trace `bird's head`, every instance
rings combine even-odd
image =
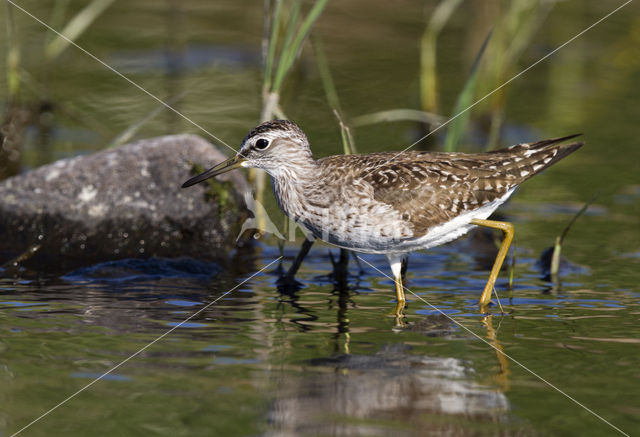
[[[181,186],[185,188],[239,167],[263,169],[273,176],[277,176],[280,172],[303,166],[313,160],[306,135],[295,123],[287,120],[276,120],[263,123],[254,128],[244,139],[239,150],[235,156],[188,180]]]

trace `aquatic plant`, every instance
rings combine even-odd
[[[75,111],[67,104],[60,102],[52,103],[49,98],[51,86],[43,86],[40,81],[23,69],[21,60],[20,41],[14,15],[16,7],[12,3],[5,2],[6,48],[7,100],[0,128],[0,179],[17,174],[21,166],[23,140],[25,127],[31,123],[36,124],[39,130],[47,130],[51,128],[43,119],[42,115],[52,111],[53,106],[63,108],[67,114],[81,114],[83,111]],[[88,3],[68,21],[66,25],[62,25],[65,13],[69,5],[69,0],[58,0],[53,2],[50,21],[52,28],[63,28],[60,34],[47,29],[44,40],[42,58],[46,61],[42,72],[44,76],[48,76],[48,66],[58,60],[61,54],[80,37],[91,25],[116,0],[94,0]],[[35,101],[26,98],[20,93],[23,82],[36,91]],[[40,133],[43,138],[49,137],[47,133]],[[93,127],[98,126],[98,132],[100,123],[93,123]],[[77,118],[86,119],[83,114]],[[41,82],[49,83],[48,79]]]
[[[49,31],[46,45],[44,51],[45,58],[47,62],[51,62],[55,60],[90,27],[92,23],[110,7],[116,0],[93,0],[87,4],[70,19],[59,34]],[[69,3],[69,0],[59,0],[54,2],[51,23],[55,26],[61,19]]]
[[[560,235],[556,237],[551,258],[549,269],[551,281],[555,283],[559,283],[559,276],[560,260],[563,244],[571,228],[575,223],[586,211],[591,204],[595,201],[599,194],[598,192],[588,201],[582,207],[572,218],[565,227]]]
[[[451,19],[461,2],[457,0],[443,0],[428,14],[420,45],[419,100],[420,109],[396,108],[355,117],[352,121],[353,126],[362,126],[382,122],[417,121],[425,134],[418,142],[422,142],[433,133],[448,125],[444,146],[445,151],[457,151],[470,124],[487,119],[490,123],[476,123],[482,128],[487,127],[485,149],[493,149],[499,142],[500,133],[504,120],[504,111],[508,87],[505,83],[515,71],[522,53],[530,46],[537,31],[556,1],[528,0],[516,0],[508,2],[503,12],[499,6],[490,17],[490,25],[486,26],[490,30],[491,42],[487,36],[477,51],[470,72],[462,86],[448,117],[444,117],[441,99],[442,89],[437,72],[438,37]],[[470,106],[491,92],[487,101],[473,106],[473,118]],[[478,39],[475,33],[467,45],[472,48]],[[481,58],[487,60],[480,65]],[[485,23],[479,23],[480,28]]]
[[[491,36],[490,32],[485,39],[477,55],[467,79],[456,100],[453,113],[454,114],[449,123],[444,148],[445,152],[453,152],[457,150],[465,132],[467,127],[470,114],[470,108],[472,104],[476,89],[477,78],[480,64]]]
[[[326,5],[328,0],[317,0],[305,16],[302,12],[302,0],[276,0],[272,2],[268,0],[265,3],[263,42],[264,74],[263,72],[261,123],[275,118],[287,118],[280,105],[280,98],[285,82],[301,52],[304,44],[307,40],[313,26],[320,16]],[[264,193],[266,186],[266,175],[262,170],[252,169],[248,173],[255,190],[255,198],[260,204],[264,204]],[[259,229],[265,229],[266,219],[261,213],[256,219]]]

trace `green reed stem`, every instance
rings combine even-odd
[[[563,243],[569,231],[578,218],[583,215],[591,204],[595,201],[599,194],[597,191],[592,197],[573,217],[564,229],[560,235],[556,237],[554,248],[551,261],[550,272],[550,276],[556,279],[559,272],[560,258]]]
[[[76,41],[90,26],[105,10],[115,2],[115,0],[94,0],[86,6],[71,19],[61,32],[66,38],[58,35],[45,47],[45,57],[48,61],[52,61],[59,57],[61,53],[71,45],[70,41]]]
[[[381,111],[352,118],[351,122],[353,126],[362,126],[386,122],[413,121],[427,124],[438,125],[446,121],[446,117],[437,114],[411,109],[398,108],[389,110]]]
[[[344,120],[342,114],[340,102],[323,45],[320,38],[314,38],[314,51],[319,73],[321,78],[327,101],[333,112],[340,126],[343,149],[345,154],[353,154],[357,153],[350,128]]]
[[[457,99],[453,113],[458,116],[452,120],[447,131],[445,143],[445,152],[451,152],[456,151],[467,127],[470,112],[467,108],[471,105],[475,91],[479,67],[492,33],[489,32],[482,45],[475,59],[468,78]]]
[[[275,0],[275,7],[272,20],[270,20],[270,28],[268,44],[268,48],[265,65],[265,74],[263,82],[263,89],[266,93],[271,88],[271,84],[273,72],[273,68],[275,57],[281,18],[282,0]]]
[[[11,104],[17,100],[20,88],[20,65],[21,61],[20,53],[20,49],[16,32],[13,10],[14,6],[6,2],[6,13],[5,17],[7,41],[6,54],[7,88],[7,101]]]
[[[285,44],[283,45],[282,54],[279,60],[272,90],[278,92],[281,90],[284,81],[300,51],[302,46],[308,35],[312,27],[319,17],[327,4],[328,0],[319,0],[314,3],[312,8],[304,19],[295,33],[291,43],[287,43],[287,39],[285,36]],[[299,1],[294,2],[294,9],[290,18],[289,28],[287,32],[288,35],[292,25],[295,27],[295,24],[291,18],[293,18],[297,21],[299,13]]]
[[[59,29],[63,27],[63,23],[65,14],[69,6],[70,0],[55,0],[53,3],[50,17],[48,23],[55,29]],[[47,29],[45,37],[45,47],[58,35],[54,32],[49,29]]]
[[[461,0],[443,0],[437,6],[431,15],[423,33],[421,40],[420,65],[420,93],[422,110],[426,112],[438,112],[438,88],[436,61],[437,47],[437,37],[461,2]]]

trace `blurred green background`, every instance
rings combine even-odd
[[[439,432],[461,435],[609,435],[615,431],[512,363],[508,372],[488,347],[414,300],[406,315],[416,329],[392,333],[392,283],[370,269],[341,292],[323,275],[332,269],[324,248],[316,248],[299,275],[305,289],[290,296],[279,293],[272,275],[263,275],[198,318],[195,325],[179,330],[113,378],[99,383],[23,435],[390,435],[422,435]],[[483,337],[491,338],[494,327],[503,349],[629,433],[638,429],[640,383],[637,370],[640,261],[640,106],[640,6],[632,2],[477,105],[467,114],[415,146],[441,151],[457,130],[456,150],[472,151],[582,132],[586,147],[524,185],[501,212],[517,225],[518,253],[514,298],[506,303],[508,316],[494,317],[492,329],[472,309],[485,277],[461,243],[416,255],[410,264],[409,287]],[[332,77],[342,116],[360,153],[405,149],[438,125],[405,119],[418,111],[430,121],[451,118],[463,104],[475,102],[624,3],[595,1],[353,1],[328,1],[280,92],[280,109],[307,132],[316,158],[344,152],[340,129],[323,84],[322,57]],[[3,278],[0,297],[0,436],[10,434],[277,256],[276,240],[268,237],[244,263],[253,269],[226,272],[210,281],[158,278],[113,283],[90,274],[44,281]],[[73,41],[234,148],[260,119],[263,100],[264,3],[252,1],[162,0],[16,0],[17,4],[56,29],[76,31]],[[75,47],[66,44],[31,17],[4,1],[0,6],[1,41],[0,95],[3,143],[0,164],[4,176],[60,159],[147,137],[187,132],[214,139]],[[571,218],[598,191],[597,199],[573,227],[562,252],[574,265],[559,291],[541,278],[534,262]],[[478,410],[464,403],[462,414],[423,406],[424,394],[409,390],[440,379],[462,383],[458,392],[447,385],[428,389],[437,394],[460,393],[462,400],[480,398]],[[463,372],[446,374],[426,358],[451,359]],[[391,110],[400,120],[367,124],[363,116]],[[351,408],[392,392],[402,401]],[[268,193],[266,210],[278,226],[283,218]],[[425,374],[408,370],[397,363],[425,366]],[[354,364],[345,352],[376,364]],[[385,259],[368,258],[386,273]],[[382,383],[396,380],[395,391],[387,391]],[[299,3],[306,14],[314,2]],[[350,398],[362,386],[371,390]]]

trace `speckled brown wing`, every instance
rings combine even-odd
[[[404,220],[411,223],[415,235],[425,235],[432,226],[440,225],[463,213],[477,209],[501,198],[523,181],[538,173],[580,147],[583,143],[559,144],[574,136],[516,145],[509,148],[481,154],[410,152],[400,154],[386,153],[361,156],[359,177],[373,186],[375,199],[390,205],[401,214]]]
[[[374,187],[374,199],[390,205],[401,214],[402,218],[410,223],[416,236],[425,234],[433,227],[447,222],[464,212],[473,210],[506,194],[509,186],[503,183],[499,189],[496,185],[487,185],[482,182],[490,179],[491,171],[482,168],[477,156],[458,154],[417,153],[402,159],[379,167],[363,176]]]

